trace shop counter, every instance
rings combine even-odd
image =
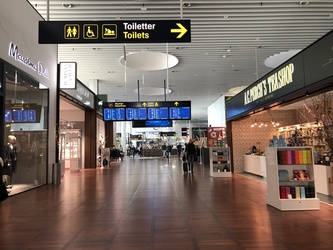
[[[316,165],[315,163],[314,168],[314,172],[315,188],[316,192],[320,193],[325,195],[333,195],[333,193],[331,194],[330,193],[330,189],[329,184],[330,186],[329,179],[331,176],[332,178],[332,169],[330,166],[320,165]]]
[[[162,155],[162,150],[160,149],[142,149],[142,156],[145,157],[161,157]]]
[[[264,177],[266,177],[266,157],[261,155],[256,155],[253,154],[249,155],[244,155],[244,170],[245,172],[257,175]]]

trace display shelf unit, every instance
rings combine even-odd
[[[210,154],[210,176],[215,177],[230,177],[232,176],[230,160],[230,148],[228,147],[211,147],[209,148]]]
[[[294,210],[319,210],[319,200],[316,194],[314,176],[313,151],[313,147],[268,147],[265,151],[266,156],[267,188],[267,204],[283,211]]]

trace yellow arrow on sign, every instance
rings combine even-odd
[[[174,105],[177,106],[180,104],[177,102],[175,102]]]
[[[176,23],[176,25],[180,28],[178,29],[171,29],[171,33],[179,33],[179,35],[175,38],[181,38],[187,31],[187,29],[180,23]]]

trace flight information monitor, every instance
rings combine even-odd
[[[171,120],[187,120],[191,119],[191,108],[189,107],[170,107],[170,113],[169,115]]]
[[[145,107],[141,108],[126,108],[126,119],[127,121],[136,120],[147,120],[147,108],[143,108]]]
[[[169,108],[167,107],[148,107],[148,119],[151,120],[169,119],[168,112],[169,112]]]
[[[36,111],[34,110],[13,110],[13,122],[19,123],[36,122]]]
[[[42,106],[34,103],[17,104],[15,103],[13,104],[6,104],[5,115],[5,122],[8,123],[38,123],[40,122],[41,110]]]
[[[105,121],[125,121],[125,108],[104,108],[103,113],[104,122]]]
[[[145,101],[141,102],[103,102],[103,117],[104,121],[141,121],[156,120],[191,120],[191,101]]]
[[[144,127],[172,127],[172,120],[147,120],[145,125],[147,125]]]
[[[12,111],[10,110],[5,110],[5,122],[9,123],[12,122]]]

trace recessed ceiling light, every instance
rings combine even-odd
[[[190,7],[191,5],[191,3],[190,3],[186,2],[188,3],[183,3],[183,6],[186,7]]]
[[[68,3],[64,3],[61,5],[65,8],[72,8],[73,6],[73,5]]]
[[[141,11],[147,11],[147,7],[143,6],[145,5],[143,3],[141,9],[140,7]]]
[[[300,1],[299,4],[302,5],[308,5],[309,3],[309,1]]]
[[[223,17],[224,19],[228,19],[230,17],[228,15],[224,15]]]

